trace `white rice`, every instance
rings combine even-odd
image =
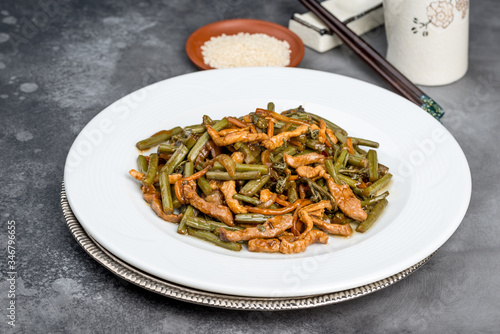
[[[279,40],[271,36],[262,33],[252,34],[240,32],[234,35],[228,35],[222,34],[221,36],[213,37],[201,47],[204,63],[214,68],[247,67],[256,66],[264,66],[283,67],[290,64],[290,46],[288,42]]]

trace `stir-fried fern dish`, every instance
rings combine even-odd
[[[330,235],[349,237],[355,232],[363,233],[373,225],[387,205],[388,191],[381,192],[392,178],[387,167],[378,162],[377,153],[378,143],[370,140],[352,137],[342,128],[328,120],[306,111],[301,107],[276,113],[272,102],[264,109],[259,108],[243,117],[227,117],[216,121],[205,115],[200,124],[161,131],[137,143],[138,150],[146,150],[156,147],[155,153],[137,156],[137,169],[130,170],[130,175],[141,183],[142,197],[162,220],[177,224],[177,233],[197,237],[231,250],[240,251],[245,244],[250,252],[262,252],[290,254],[304,252],[309,245],[316,243],[327,244]]]

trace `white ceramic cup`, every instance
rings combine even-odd
[[[384,0],[384,11],[386,31],[388,41],[387,60],[413,82],[417,84],[432,86],[449,84],[459,79],[467,72],[468,63],[469,0]]]

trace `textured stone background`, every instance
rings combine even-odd
[[[2,0],[0,4],[0,194],[0,255],[0,332],[25,333],[244,333],[294,332],[389,333],[496,333],[500,327],[500,227],[498,223],[499,177],[500,75],[499,2],[494,0],[475,1],[471,8],[470,41],[470,68],[465,78],[451,85],[424,89],[427,93],[441,103],[447,112],[443,122],[462,146],[472,170],[473,188],[471,203],[463,222],[454,235],[425,266],[403,281],[377,293],[345,303],[308,310],[269,313],[232,311],[198,306],[161,297],[120,280],[98,264],[77,245],[66,227],[59,204],[65,159],[71,144],[86,123],[105,107],[121,97],[147,84],[196,70],[185,55],[184,44],[189,34],[199,27],[217,20],[242,17],[269,20],[286,26],[291,14],[305,11],[297,1],[245,1],[239,0],[193,1],[91,1],[53,0],[34,1]],[[308,49],[300,67],[338,73],[383,86],[380,79],[344,47],[320,54]],[[7,221],[12,219],[17,222],[17,322],[13,329],[6,324],[7,291],[6,264]],[[384,28],[380,28],[366,35],[367,40],[383,54],[386,48]]]

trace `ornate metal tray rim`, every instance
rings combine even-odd
[[[338,303],[364,296],[387,287],[407,277],[421,267],[433,256],[435,252],[411,267],[399,273],[375,282],[362,286],[346,290],[317,295],[296,297],[250,297],[227,295],[199,290],[187,287],[158,278],[140,270],[130,265],[113,255],[91,237],[83,228],[76,218],[68,202],[63,181],[61,193],[61,206],[68,228],[75,239],[86,252],[99,263],[117,276],[127,281],[152,292],[171,298],[195,304],[203,305],[220,308],[240,310],[272,311],[310,308]]]

